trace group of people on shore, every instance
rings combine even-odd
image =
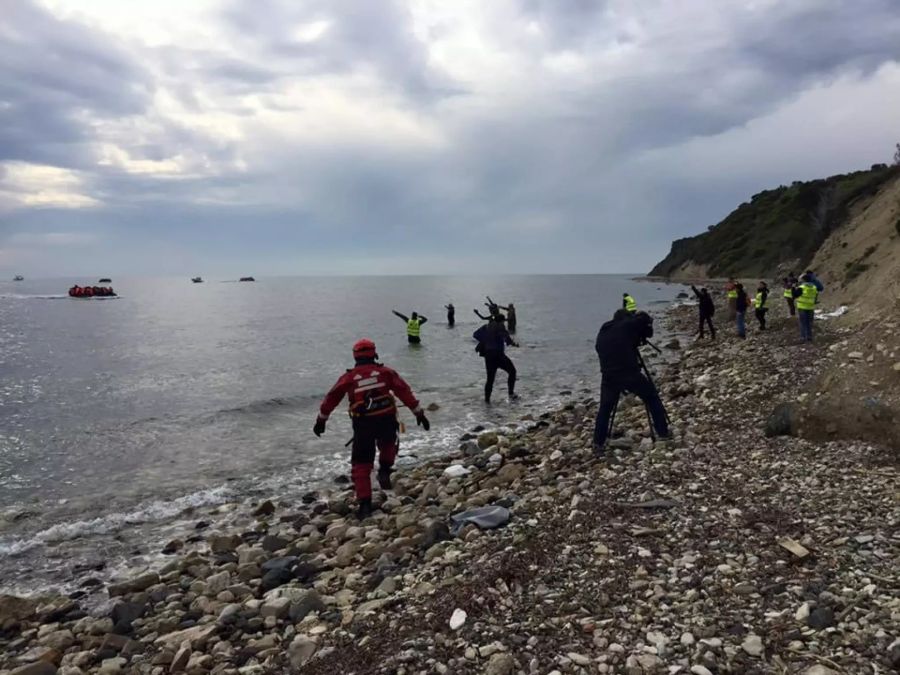
[[[370,339],[361,339],[353,347],[354,366],[341,376],[322,401],[313,431],[318,437],[324,432],[330,415],[346,395],[348,399],[353,431],[351,459],[351,477],[358,504],[359,519],[367,518],[373,511],[371,477],[377,456],[379,466],[376,476],[381,489],[391,489],[391,475],[399,446],[396,396],[414,415],[418,425],[428,431],[430,423],[420,403],[405,380],[395,371],[379,362],[375,344]],[[633,393],[645,403],[654,438],[669,438],[669,420],[661,399],[639,352],[639,348],[653,336],[653,319],[645,312],[639,311],[635,299],[625,292],[621,308],[600,328],[595,345],[602,373],[600,403],[595,424],[593,447],[595,456],[602,457],[614,423],[619,399],[623,393]],[[477,344],[475,351],[484,359],[486,371],[484,401],[489,404],[497,370],[506,371],[509,399],[515,400],[516,368],[505,352],[508,346],[519,346],[512,336],[516,326],[516,316],[513,302],[503,307],[487,296],[487,316],[475,308],[474,313],[486,322],[472,334]],[[415,311],[407,316],[393,309],[393,314],[406,323],[408,342],[414,345],[421,344],[421,327],[429,320]],[[455,325],[455,309],[452,304],[445,305],[449,327]]]
[[[824,290],[824,286],[812,270],[808,270],[798,279],[793,272],[782,279],[783,295],[790,316],[797,316],[801,339],[805,342],[812,342],[814,313],[819,294]],[[752,306],[761,332],[766,330],[771,293],[767,281],[759,281],[755,296],[751,299],[742,283],[730,278],[725,285],[724,292],[727,300],[728,321],[734,321],[738,337],[746,339],[746,313]],[[699,337],[704,339],[707,327],[712,340],[717,336],[713,320],[716,309],[712,296],[707,288],[698,289],[692,285],[693,292],[698,301]]]
[[[342,375],[323,399],[313,430],[317,437],[324,433],[329,416],[346,395],[349,400],[349,412],[352,422],[351,478],[358,504],[358,517],[363,520],[373,512],[371,476],[377,455],[379,466],[377,479],[382,489],[391,489],[391,475],[398,451],[400,423],[397,414],[396,396],[414,415],[418,425],[429,431],[431,423],[407,382],[396,371],[378,362],[375,342],[363,338],[353,345],[354,367]],[[516,368],[504,351],[507,346],[519,346],[509,333],[516,330],[515,305],[500,306],[488,296],[485,304],[489,310],[486,316],[475,309],[475,314],[488,322],[476,330],[473,336],[477,343],[475,351],[484,359],[487,377],[484,392],[485,402],[489,404],[497,371],[502,370],[508,374],[507,386],[509,398],[515,400]],[[409,345],[421,345],[421,328],[429,319],[415,311],[408,316],[392,309],[393,314],[405,322]],[[455,308],[451,303],[446,305],[448,326],[455,326]]]

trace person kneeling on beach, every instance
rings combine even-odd
[[[367,339],[361,339],[352,347],[356,366],[345,373],[325,396],[313,430],[316,436],[321,436],[331,413],[346,395],[349,400],[349,413],[352,419],[354,436],[352,440],[351,476],[358,503],[358,516],[362,520],[372,513],[372,493],[371,478],[377,446],[379,457],[378,481],[383,490],[391,489],[390,475],[399,449],[397,408],[393,393],[414,413],[418,425],[429,431],[430,423],[410,387],[395,370],[378,363],[375,343]]]
[[[613,320],[602,326],[597,336],[595,348],[599,358],[602,376],[600,402],[594,430],[593,451],[596,456],[602,456],[609,433],[610,420],[622,393],[629,392],[638,396],[647,407],[658,438],[663,439],[670,437],[666,412],[655,386],[642,371],[643,363],[638,350],[643,343],[653,336],[652,318],[644,311],[632,315],[621,309],[615,313]]]

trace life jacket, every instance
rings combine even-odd
[[[378,365],[367,365],[347,371],[353,373],[353,386],[348,393],[349,403],[349,413],[352,418],[374,417],[384,415],[396,414],[396,402],[390,391],[386,375]]]
[[[764,292],[758,291],[755,297],[755,309],[768,309],[768,295],[763,293]]]
[[[727,291],[727,298],[730,299],[737,299],[738,295],[738,293],[737,289],[732,289]]]
[[[803,282],[800,287],[803,294],[796,299],[796,308],[800,310],[812,311],[814,309],[819,291],[813,283],[809,282]]]
[[[411,337],[420,337],[420,329],[421,323],[419,319],[409,319],[407,323],[407,335]]]
[[[792,299],[793,297],[792,288],[788,287],[784,289],[784,297],[788,299]]]
[[[627,312],[632,313],[637,312],[637,304],[633,297],[627,294],[624,298],[624,308]]]

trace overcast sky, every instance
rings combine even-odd
[[[702,231],[760,189],[889,162],[900,135],[900,10],[893,0],[0,0],[0,273],[36,276],[118,274],[209,274],[644,272],[667,253],[672,239]]]

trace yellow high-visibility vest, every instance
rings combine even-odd
[[[818,290],[814,284],[810,282],[804,282],[800,287],[802,291],[802,295],[796,299],[796,305],[797,309],[810,311],[814,310],[818,294]]]
[[[411,337],[420,337],[420,328],[421,322],[417,319],[409,319],[407,323],[407,335]]]
[[[633,313],[637,311],[637,304],[633,297],[629,295],[624,296],[625,310],[630,313]]]
[[[755,305],[756,309],[768,308],[768,296],[765,297],[765,300],[763,300],[763,292],[758,292],[755,297]]]

